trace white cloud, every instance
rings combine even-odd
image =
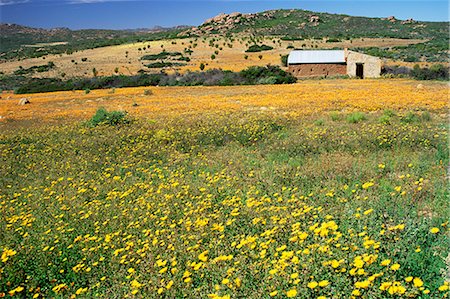
[[[20,4],[30,2],[30,0],[0,0],[0,6],[9,5]]]
[[[68,3],[73,4],[90,4],[95,3],[112,2],[125,2],[138,1],[136,0],[69,0]]]

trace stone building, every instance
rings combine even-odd
[[[381,69],[381,59],[376,57],[344,49],[345,50],[295,50],[290,53],[288,57],[288,71],[298,78],[307,77],[328,76],[343,75],[347,75],[351,77],[366,78],[375,78],[380,77]]]

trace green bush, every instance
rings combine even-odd
[[[88,121],[88,125],[91,127],[95,127],[101,125],[107,125],[114,126],[122,124],[126,124],[130,122],[130,121],[127,117],[127,112],[123,111],[112,111],[108,112],[107,110],[103,108],[99,108],[96,112],[94,116]]]
[[[364,113],[360,112],[355,112],[353,113],[348,115],[346,119],[348,123],[358,123],[367,119],[366,115]]]
[[[338,121],[342,119],[342,115],[337,111],[334,111],[330,113],[330,117],[332,121]]]
[[[273,47],[262,44],[264,45],[256,45],[256,44],[251,46],[245,51],[248,52],[258,52],[272,50],[273,48]]]
[[[409,123],[418,122],[419,120],[418,116],[413,112],[409,111],[406,115],[401,118],[401,121],[405,123]]]
[[[288,55],[283,55],[282,54],[281,59],[282,66],[287,67],[288,65]]]
[[[441,64],[436,64],[438,65],[434,65],[429,68],[420,68],[419,65],[415,65],[411,72],[411,76],[419,80],[448,80],[449,78],[449,69]]]
[[[421,114],[421,118],[422,120],[427,122],[432,120],[432,117],[430,113],[431,112],[425,111]]]
[[[379,118],[379,122],[383,124],[390,124],[391,122],[391,117],[388,115],[384,115],[384,114]]]

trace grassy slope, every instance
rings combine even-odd
[[[238,33],[244,32],[260,36],[280,36],[288,38],[300,38],[305,39],[312,38],[351,39],[364,37],[414,39],[425,39],[429,41],[419,46],[386,48],[378,53],[373,50],[369,52],[378,56],[400,60],[410,60],[419,61],[422,56],[428,61],[447,61],[447,56],[449,31],[448,22],[415,22],[411,24],[401,24],[400,19],[393,23],[389,21],[378,18],[357,17],[345,15],[322,13],[300,10],[278,10],[274,11],[256,13],[256,18],[239,23],[229,32]],[[315,26],[309,22],[310,15],[317,15],[320,19],[319,24]],[[200,29],[205,28],[200,25]]]

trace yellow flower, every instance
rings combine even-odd
[[[136,280],[132,280],[134,281],[131,281],[131,287],[134,288],[139,288],[143,285]]]
[[[439,232],[440,231],[439,228],[435,227],[434,227],[430,229],[430,232],[433,234],[435,234]]]
[[[383,260],[381,263],[382,266],[386,266],[390,264],[391,262],[391,260],[389,259],[385,259],[387,260]]]
[[[411,282],[413,279],[413,277],[411,276],[409,276],[405,278],[406,283],[407,282]]]
[[[361,294],[359,290],[356,289],[352,291],[352,295],[355,296],[360,296]]]
[[[391,267],[391,270],[397,271],[400,267],[401,266],[397,263],[395,265],[394,263]]]
[[[297,290],[295,289],[294,289],[287,291],[287,292],[286,294],[288,298],[292,298],[296,296],[297,294]]]
[[[210,252],[207,250],[199,254],[198,259],[203,262],[206,262],[208,259],[207,254]]]
[[[450,287],[449,286],[448,282],[445,282],[443,286],[442,284],[438,289],[440,291],[448,291]]]
[[[318,285],[319,284],[315,281],[313,281],[307,284],[308,288],[313,289],[317,287]]]
[[[268,294],[271,296],[272,297],[273,297],[277,295],[278,293],[278,291],[276,290]]]
[[[321,287],[325,287],[329,285],[329,281],[327,280],[323,280],[321,281],[317,284]]]
[[[419,288],[423,286],[423,282],[420,278],[416,277],[415,279],[414,277],[413,283],[415,287]]]

